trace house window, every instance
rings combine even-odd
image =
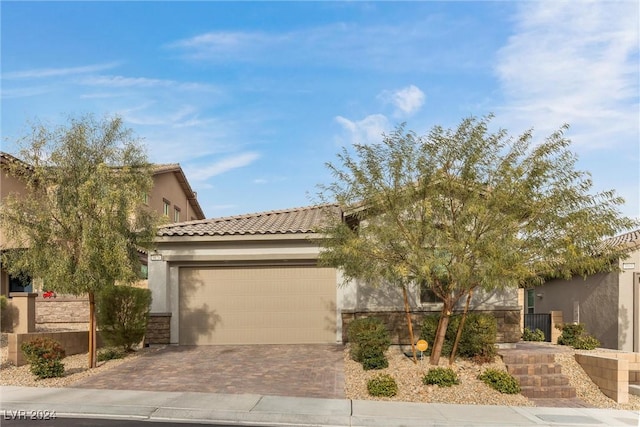
[[[32,292],[33,287],[32,284],[32,280],[30,276],[26,275],[21,275],[17,276],[9,275],[9,292]]]
[[[533,314],[535,310],[535,290],[533,289],[527,289],[526,292],[526,313],[529,314]]]
[[[141,264],[140,277],[142,279],[148,279],[148,265],[144,264]]]
[[[438,303],[442,301],[436,296],[436,295],[429,287],[426,283],[422,283],[420,287],[420,300],[421,304],[427,304]]]
[[[168,217],[169,217],[171,204],[169,200],[163,199],[163,214]]]
[[[180,208],[176,206],[174,206],[174,222],[180,222]]]

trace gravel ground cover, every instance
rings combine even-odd
[[[386,353],[390,365],[387,369],[364,371],[360,363],[351,360],[347,347],[344,352],[346,397],[350,399],[367,400],[378,400],[465,404],[521,406],[536,406],[533,402],[520,394],[514,395],[501,394],[477,379],[477,375],[489,368],[507,370],[499,356],[490,364],[478,365],[470,361],[458,359],[452,367],[460,380],[460,384],[449,387],[427,386],[422,383],[422,377],[429,370],[430,366],[427,359],[416,364],[402,353],[399,347],[392,346]],[[569,377],[570,384],[576,388],[577,397],[593,407],[632,410],[640,410],[640,396],[629,395],[629,403],[619,404],[604,395],[574,359],[575,351],[556,354],[556,362],[562,366],[562,372]],[[368,380],[381,373],[389,374],[395,378],[398,385],[398,394],[390,398],[369,396],[366,384]],[[439,366],[449,367],[448,358],[442,357]]]
[[[490,368],[505,370],[505,366],[499,357],[491,364],[478,365],[465,360],[458,360],[452,367],[458,375],[461,384],[450,387],[427,386],[422,383],[422,378],[429,368],[428,359],[414,364],[411,359],[406,357],[397,346],[392,346],[387,352],[389,367],[382,370],[364,371],[361,365],[350,358],[347,345],[344,354],[345,378],[345,393],[347,399],[404,401],[461,404],[524,406],[534,406],[533,402],[521,395],[504,395],[487,386],[476,378],[483,370]],[[65,366],[65,377],[39,380],[29,371],[29,365],[18,367],[7,364],[7,334],[0,334],[0,385],[8,385],[38,387],[62,387],[73,386],[73,383],[117,366],[150,351],[157,351],[159,347],[141,349],[125,358],[100,362],[95,370],[87,370],[87,354],[71,355],[62,360]],[[631,395],[627,404],[618,404],[603,394],[574,359],[574,352],[556,354],[556,361],[561,364],[563,373],[570,377],[570,382],[576,389],[578,398],[597,408],[640,410],[640,397]],[[374,398],[368,394],[366,386],[367,380],[382,373],[391,374],[397,381],[399,390],[398,395],[391,398]],[[441,366],[449,367],[447,358],[441,358]]]

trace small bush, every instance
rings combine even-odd
[[[388,362],[384,354],[389,347],[391,342],[388,331],[380,319],[374,318],[360,318],[353,321],[349,326],[348,333],[348,337],[350,344],[350,355],[352,359],[363,364],[364,370],[375,369],[382,369],[388,367]]]
[[[398,387],[396,382],[394,378],[387,374],[382,374],[370,379],[367,383],[367,390],[371,396],[382,397],[391,397],[396,395],[398,391]]]
[[[456,373],[450,368],[445,368],[437,367],[429,370],[427,374],[424,375],[422,380],[424,384],[429,385],[437,385],[441,387],[450,387],[456,385],[460,383]]]
[[[533,331],[532,330],[526,327],[525,328],[522,335],[522,339],[525,341],[535,341],[540,342],[545,341],[545,336],[543,331],[537,328]]]
[[[7,332],[11,331],[13,326],[12,323],[12,318],[11,313],[9,309],[8,298],[4,295],[0,295],[0,330],[4,332],[7,331]]]
[[[60,377],[64,376],[64,366],[61,361],[65,356],[65,352],[61,345],[54,339],[46,338],[37,338],[29,342],[25,342],[21,345],[21,349],[27,360],[30,364],[30,369],[32,373],[41,379],[47,378]]]
[[[493,315],[481,313],[468,313],[465,322],[460,341],[458,345],[458,355],[468,358],[480,363],[492,362],[496,354],[495,344],[497,332],[497,321]],[[446,333],[442,351],[442,355],[447,356],[451,354],[453,345],[462,316],[453,314],[450,318]],[[434,343],[439,316],[426,316],[421,326],[421,338],[430,343]],[[433,346],[429,346],[426,353],[430,354]]]
[[[383,369],[388,367],[389,365],[388,361],[385,355],[377,348],[361,348],[362,361],[361,362],[364,370],[370,370]]]
[[[602,344],[596,338],[592,336],[587,334],[579,337],[575,340],[573,346],[575,349],[588,350],[592,350],[600,346]]]
[[[582,349],[589,350],[594,349],[600,346],[600,343],[597,339],[586,332],[585,325],[581,323],[577,323],[575,324],[566,324],[556,327],[562,331],[562,333],[556,342],[560,345],[565,345],[573,347],[577,349]]]
[[[504,394],[515,394],[520,393],[521,389],[517,380],[507,372],[494,369],[488,369],[478,376],[477,378],[494,389]]]
[[[97,360],[101,362],[111,360],[124,358],[126,355],[121,349],[112,347],[107,347],[109,348],[99,349],[97,356]]]
[[[137,288],[129,286],[112,286],[107,288],[98,295],[97,304],[97,318],[99,327],[103,337],[107,343],[113,346],[121,347],[125,351],[131,351],[134,345],[138,344],[145,335],[148,322],[151,299],[151,291],[147,289]]]

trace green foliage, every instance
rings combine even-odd
[[[13,327],[13,320],[7,297],[3,295],[0,295],[0,330],[4,332],[10,332]]]
[[[466,318],[458,348],[458,355],[484,363],[493,361],[496,354],[495,344],[497,331],[497,321],[493,315],[482,313],[468,313]],[[462,317],[461,315],[451,315],[443,346],[442,354],[450,356],[458,327]],[[421,338],[429,342],[434,342],[439,318],[437,315],[424,316],[421,328]],[[432,346],[427,349],[427,353],[431,352]]]
[[[384,353],[389,347],[391,342],[388,331],[383,323],[380,319],[372,317],[354,319],[350,324],[348,330],[348,339],[350,343],[350,355],[352,359],[363,364],[364,370],[375,369],[382,369],[388,367],[388,361]]]
[[[522,339],[525,341],[533,341],[540,342],[545,341],[545,336],[543,331],[537,328],[533,331],[527,327],[525,327],[522,335]]]
[[[4,198],[0,214],[0,224],[8,240],[14,242],[16,247],[29,248],[21,251],[7,251],[3,253],[2,264],[11,274],[23,272],[43,279],[47,289],[62,293],[78,295],[94,293],[117,282],[128,283],[138,280],[140,267],[138,249],[152,247],[158,220],[156,215],[140,204],[140,195],[149,192],[152,186],[152,166],[147,160],[143,145],[133,138],[130,130],[123,127],[122,120],[118,118],[97,121],[91,116],[69,119],[69,125],[51,129],[42,124],[35,124],[31,132],[19,142],[21,159],[14,159],[6,164],[9,173],[23,181],[28,191],[18,195],[12,194]]]
[[[477,378],[494,389],[504,394],[515,394],[520,393],[521,389],[517,380],[507,372],[494,369],[488,369],[478,376]]]
[[[98,296],[97,305],[97,318],[99,327],[106,342],[114,346],[120,347],[125,351],[131,351],[133,346],[141,341],[144,336],[148,322],[151,299],[151,290],[127,286],[112,286],[104,289]]]
[[[490,132],[490,116],[485,118],[465,117],[454,130],[435,126],[427,134],[420,136],[399,126],[379,143],[355,144],[339,153],[337,162],[327,164],[334,181],[320,186],[319,201],[333,207],[337,202],[347,215],[328,207],[326,224],[320,230],[321,264],[340,268],[346,281],[355,279],[373,286],[406,286],[410,283],[424,283],[443,302],[444,312],[449,311],[473,289],[494,290],[538,283],[549,277],[569,278],[576,274],[585,275],[617,268],[617,259],[626,254],[630,248],[601,245],[603,238],[636,226],[639,222],[621,215],[620,207],[625,203],[614,191],[594,192],[589,172],[576,170],[576,156],[570,149],[571,143],[564,135],[567,125],[545,138],[535,137],[530,130],[515,138],[503,130]]]
[[[97,359],[99,361],[105,361],[124,358],[126,355],[126,353],[122,351],[122,349],[111,347],[98,350]]]
[[[602,344],[596,338],[590,335],[581,335],[574,341],[573,346],[575,349],[586,350],[592,350],[599,347]]]
[[[56,341],[52,339],[44,337],[45,338],[37,338],[29,342],[25,342],[21,345],[21,349],[25,357],[30,364],[30,371],[40,379],[58,377],[64,376],[64,366],[61,361],[65,356],[65,352],[61,345]]]
[[[558,345],[563,345],[572,346],[578,337],[586,333],[585,326],[584,324],[580,323],[571,324],[567,323],[562,325],[557,325],[556,328],[560,329],[562,332],[557,341]]]
[[[424,375],[422,380],[424,384],[431,385],[437,385],[441,387],[450,387],[456,385],[460,383],[456,373],[450,368],[435,367],[431,369]]]
[[[371,396],[382,397],[391,397],[396,395],[398,391],[398,387],[396,382],[394,378],[387,374],[381,374],[367,381],[367,390]]]
[[[579,323],[571,324],[567,323],[556,327],[562,331],[561,335],[558,338],[557,344],[571,346],[577,349],[590,350],[594,349],[600,346],[600,342],[594,337],[587,333],[583,323]]]

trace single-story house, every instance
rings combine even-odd
[[[340,270],[318,266],[320,248],[314,239],[320,237],[315,232],[329,210],[331,215],[345,216],[337,206],[322,205],[171,224],[159,230],[155,252],[149,253],[149,287],[153,293],[151,330],[166,329],[166,334],[159,333],[157,341],[183,345],[232,344],[296,344],[344,342],[344,327],[352,318],[368,315],[381,315],[393,329],[407,329],[400,288],[372,289],[356,281],[344,285]],[[499,329],[499,341],[512,342],[520,340],[521,326],[517,290],[492,294],[479,294],[474,298],[473,309],[496,313]],[[417,326],[421,315],[439,312],[440,304],[416,288],[411,291],[412,315]]]
[[[632,352],[640,352],[640,228],[607,240],[605,244],[626,246],[630,251],[628,257],[619,261],[619,271],[607,273],[599,273],[585,278],[577,276],[569,280],[555,279],[534,288],[525,290],[525,311],[532,313],[547,313],[551,311],[562,311],[564,322],[576,322],[583,323],[587,331],[601,342],[602,347]]]

